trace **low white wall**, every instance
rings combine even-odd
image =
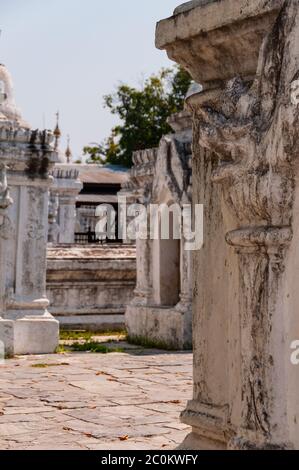
[[[60,327],[64,329],[85,329],[93,331],[100,331],[124,328],[124,314],[127,306],[133,298],[133,294],[136,284],[136,255],[134,247],[119,246],[89,246],[64,245],[62,246],[49,246],[48,253],[47,276],[47,292],[50,302],[50,311],[60,323]]]

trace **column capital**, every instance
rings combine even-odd
[[[211,0],[196,0],[176,9],[173,16],[158,23],[156,33],[156,47],[167,51],[169,58],[179,63],[189,71],[195,81],[199,83],[210,83],[209,87],[214,87],[217,83],[228,80],[238,75],[255,76],[260,47],[264,36],[272,27],[283,4],[283,0],[271,0],[267,2],[260,0]]]

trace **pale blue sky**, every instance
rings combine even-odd
[[[17,103],[22,110],[24,116],[35,128],[43,126],[44,120],[47,128],[53,128],[55,121],[55,112],[59,108],[61,116],[61,127],[64,134],[63,147],[67,133],[71,134],[72,148],[75,157],[79,156],[83,146],[92,142],[101,142],[107,135],[116,121],[103,106],[102,96],[113,91],[120,81],[126,82],[136,85],[141,82],[142,77],[157,71],[163,66],[171,65],[164,51],[157,51],[154,45],[155,25],[158,20],[171,15],[174,8],[181,3],[180,0],[21,0],[0,0],[0,27],[2,31],[0,42],[0,61],[7,66],[13,77]]]

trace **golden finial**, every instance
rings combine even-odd
[[[70,147],[70,137],[68,134],[67,139],[67,148],[65,154],[67,159],[67,163],[70,163],[72,155],[72,153]]]
[[[59,111],[57,111],[56,116],[56,126],[53,133],[55,137],[55,145],[54,147],[56,151],[58,150],[59,142],[60,136],[61,138],[61,133],[59,125]]]

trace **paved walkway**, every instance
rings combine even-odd
[[[8,360],[4,365],[0,365],[0,449],[97,449],[110,450],[175,449],[187,434],[188,428],[179,422],[179,414],[192,395],[192,353],[165,353],[151,350],[143,351],[130,351],[126,353],[98,354],[86,353],[72,353],[44,356],[31,356]]]

